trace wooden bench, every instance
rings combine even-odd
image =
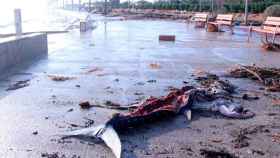
[[[234,18],[233,14],[218,14],[218,16],[217,16],[215,21],[213,22],[208,22],[207,24],[207,28],[209,23],[210,24],[214,25],[219,28],[221,26],[228,26],[230,28],[232,35],[233,33],[233,18]]]
[[[248,42],[252,33],[252,32],[256,32],[261,34],[263,35],[264,33],[266,41],[268,44],[268,35],[272,35],[272,44],[274,44],[276,37],[276,36],[280,35],[280,17],[267,17],[267,18],[261,27],[252,27],[252,24],[250,25],[248,37]]]
[[[192,21],[195,22],[195,27],[205,27],[205,24],[207,24],[208,18],[208,14],[206,13],[196,13],[193,17]]]

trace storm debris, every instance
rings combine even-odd
[[[160,69],[162,67],[158,64],[156,63],[153,63],[149,64],[149,67],[152,69]]]
[[[14,84],[10,85],[6,90],[6,91],[15,90],[29,86],[30,85],[29,81],[30,82],[29,78],[28,80],[18,81]]]
[[[174,35],[159,35],[159,41],[170,41],[174,42],[176,38],[176,36]]]
[[[63,81],[75,79],[75,77],[59,76],[60,75],[48,75],[49,78],[54,81]]]
[[[266,154],[262,151],[253,149],[252,152],[253,154],[257,154],[263,156]]]
[[[87,74],[99,71],[103,71],[103,69],[97,67],[93,67],[95,68],[92,68],[87,71],[86,70],[86,74]]]
[[[108,109],[121,110],[129,110],[135,108],[135,106],[127,105],[129,106],[121,106],[120,104],[112,102],[113,101],[106,101],[106,102],[102,104],[96,103],[92,104],[91,105],[89,101],[85,101],[83,102],[82,102],[79,104],[82,109],[88,109],[93,107],[104,108]]]
[[[172,86],[168,86],[166,90],[167,91],[175,91],[179,89],[177,88]]]
[[[68,110],[67,111],[67,112],[71,112],[75,110],[72,108]]]
[[[247,93],[246,93],[242,95],[242,99],[247,100],[257,100],[260,98],[258,96]]]
[[[234,148],[241,148],[248,147],[250,145],[248,140],[251,139],[246,135],[248,134],[247,131],[243,130],[239,130],[241,131],[238,131],[237,135],[236,135],[234,140],[232,140],[232,143],[234,143]]]
[[[208,140],[214,143],[219,143],[223,142],[223,139],[219,138],[212,138]]]
[[[269,133],[270,131],[267,127],[269,126],[263,125],[259,125],[257,126],[250,126],[246,128],[242,128],[239,130],[232,131],[231,135],[236,138],[233,141],[232,139],[232,143],[234,143],[234,147],[237,148],[242,148],[250,146],[249,141],[251,138],[249,138],[249,135],[251,135],[259,133]]]
[[[144,93],[140,92],[135,92],[134,95],[144,95]]]
[[[252,66],[240,66],[236,68],[234,68],[229,72],[232,77],[241,78],[248,78],[259,82],[265,86],[267,91],[278,92],[280,92],[280,69],[276,68],[260,67],[254,65]]]
[[[84,118],[86,121],[84,127],[86,128],[91,126],[96,122],[94,120],[84,117]]]
[[[272,137],[272,141],[280,144],[280,133],[275,133],[277,134],[273,134]]]
[[[120,104],[110,101],[106,101],[105,104],[106,106],[113,107],[120,107]]]
[[[38,131],[35,131],[31,134],[35,135],[38,135]]]
[[[46,153],[48,152],[44,153],[41,153],[41,157],[46,158],[81,158],[80,156],[73,154],[75,155],[66,156],[65,154],[61,154],[61,156],[58,152],[50,153]]]
[[[262,41],[262,43],[261,48],[267,51],[279,51],[280,49],[280,45],[279,44],[275,44]]]
[[[85,102],[80,102],[79,105],[82,109],[87,109],[91,108],[91,106],[89,102],[87,101],[83,101]]]
[[[141,85],[142,86],[146,84],[143,82],[138,82],[134,85]]]
[[[146,82],[151,83],[156,83],[156,80],[149,80]]]
[[[272,101],[272,105],[276,106],[280,106],[280,99],[273,99]]]
[[[48,158],[59,158],[58,152],[54,153],[41,153],[41,157]]]
[[[227,151],[223,149],[216,150],[206,149],[200,149],[200,154],[206,158],[238,158],[238,157],[231,153],[230,153]]]

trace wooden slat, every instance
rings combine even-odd
[[[275,32],[271,30],[268,30],[260,28],[254,28],[251,30],[259,33],[269,34],[273,34],[276,33],[276,35],[280,35],[280,32]]]
[[[208,14],[202,13],[197,13],[197,15],[196,13],[194,17],[197,18],[207,18]]]
[[[275,31],[280,32],[280,28],[275,27],[271,26],[264,26],[263,28],[264,30]]]
[[[226,25],[232,25],[232,21],[227,21],[219,20],[215,22],[219,23],[217,24]]]
[[[195,19],[192,21],[199,22],[206,22],[208,20],[204,19]]]
[[[220,20],[225,20],[232,21],[233,19],[233,15],[231,14],[218,14],[217,18],[215,19]]]
[[[198,22],[206,22],[207,20],[208,14],[204,13],[196,13],[194,17],[193,21]]]
[[[193,18],[196,20],[206,20],[208,18]]]
[[[266,21],[271,21],[280,22],[280,17],[267,17]]]
[[[276,26],[280,26],[280,22],[274,21],[266,21],[265,20],[264,25],[271,25]]]

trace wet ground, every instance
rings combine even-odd
[[[88,119],[94,120],[94,125],[106,122],[116,110],[93,108],[86,110],[80,109],[78,104],[82,101],[89,101],[93,103],[103,103],[109,100],[124,105],[131,104],[142,100],[150,96],[161,96],[167,94],[168,86],[179,87],[184,85],[183,81],[192,81],[192,73],[198,70],[210,71],[221,75],[229,68],[237,64],[251,64],[255,63],[258,65],[280,67],[280,54],[273,52],[264,52],[260,47],[259,39],[247,43],[247,34],[240,29],[236,29],[236,33],[231,36],[229,32],[217,33],[208,33],[203,29],[196,29],[192,26],[181,22],[163,21],[139,21],[118,21],[100,22],[96,30],[84,34],[74,31],[67,34],[49,35],[49,56],[39,61],[29,63],[13,69],[2,75],[0,86],[0,124],[0,157],[46,157],[50,154],[57,153],[59,157],[104,158],[110,158],[114,156],[109,149],[101,144],[95,144],[91,142],[73,139],[67,140],[61,140],[56,134],[69,130],[82,128],[74,126],[89,123]],[[202,157],[200,149],[224,149],[241,157],[279,157],[279,142],[273,142],[271,136],[280,132],[280,107],[271,105],[271,97],[279,97],[279,93],[269,93],[258,89],[262,86],[248,80],[229,79],[239,87],[241,92],[249,91],[259,95],[261,99],[254,101],[242,101],[245,107],[249,108],[256,113],[256,117],[248,120],[236,120],[226,119],[216,115],[195,113],[192,122],[187,122],[183,116],[130,131],[120,137],[123,143],[123,157],[131,158],[138,157]],[[252,131],[247,134],[249,146],[241,148],[234,148],[234,133],[242,128],[248,128]],[[6,91],[9,85],[23,80],[28,80],[29,86],[12,91]],[[158,42],[158,34],[169,34],[176,35],[176,42]],[[73,77],[69,80],[60,82],[52,81],[48,75],[58,75]],[[156,82],[147,82],[154,79]],[[154,67],[149,64],[158,65]]]

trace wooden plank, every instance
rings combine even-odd
[[[226,25],[232,25],[232,21],[223,21],[219,20],[215,22],[219,23],[217,24]]]
[[[217,18],[215,19],[220,20],[225,20],[232,21],[233,19],[233,15],[231,14],[218,14]]]
[[[204,21],[208,19],[206,18],[196,18],[193,20],[199,20],[202,21],[200,20]]]
[[[194,17],[197,18],[207,18],[208,16],[208,14],[202,13],[197,13],[197,15],[196,13]]]
[[[175,41],[175,38],[177,38],[173,35],[160,35],[159,38],[160,41]]]
[[[271,21],[280,22],[280,17],[267,17],[266,21]]]
[[[206,22],[208,20],[204,19],[195,19],[192,21],[199,22]]]
[[[252,31],[265,34],[274,34],[275,32],[271,30],[267,30],[260,28],[253,28]],[[280,32],[276,32],[276,35],[280,35]]]
[[[280,21],[268,21],[268,20],[264,22],[264,25],[270,25],[279,26],[280,25]]]
[[[264,26],[263,28],[264,30],[275,31],[280,32],[280,28],[269,26]]]

